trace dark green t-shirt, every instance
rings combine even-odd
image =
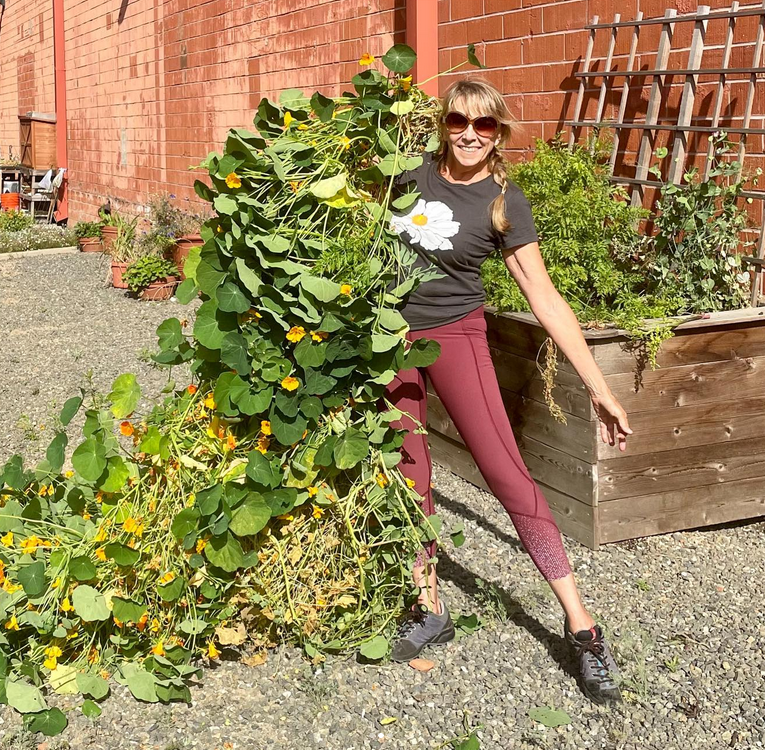
[[[415,266],[422,268],[434,265],[444,277],[424,282],[412,293],[401,312],[412,330],[420,330],[456,322],[485,303],[485,293],[480,274],[480,266],[495,249],[515,247],[538,240],[528,201],[519,187],[509,180],[505,196],[506,216],[512,227],[501,235],[492,228],[489,206],[502,190],[491,176],[472,184],[453,184],[437,171],[437,162],[426,153],[423,165],[398,177],[395,184],[400,187],[415,181],[420,196],[415,205],[404,214],[395,214],[390,226],[417,255]]]

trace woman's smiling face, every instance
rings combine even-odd
[[[475,170],[488,163],[488,159],[500,139],[498,132],[491,136],[482,136],[475,132],[472,121],[465,130],[455,133],[446,130],[445,134],[449,148],[449,153],[463,169]],[[456,101],[452,111],[461,113],[471,120],[484,115],[485,113],[473,110],[463,101]]]

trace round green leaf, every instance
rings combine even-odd
[[[300,278],[300,285],[320,302],[327,303],[336,299],[340,294],[341,285],[337,283],[320,277],[304,274]]]
[[[391,113],[397,116],[402,116],[414,110],[414,105],[412,101],[407,99],[394,102],[390,108]]]
[[[238,286],[234,282],[227,281],[217,289],[216,293],[219,309],[225,312],[242,313],[250,309],[250,302]]]
[[[85,695],[88,695],[97,700],[105,698],[109,691],[109,686],[107,681],[98,675],[84,672],[77,673],[76,681],[79,691]]]
[[[63,465],[65,458],[65,451],[68,441],[66,434],[60,431],[53,439],[46,450],[46,457],[51,466],[52,471],[59,472]]]
[[[205,557],[214,565],[227,572],[234,572],[242,566],[244,561],[244,555],[240,544],[232,534],[227,532],[219,536],[212,537],[204,549]]]
[[[140,621],[141,617],[147,612],[147,608],[145,604],[135,602],[130,600],[114,597],[112,600],[112,609],[114,617],[125,623],[130,622],[136,623]]]
[[[65,403],[59,417],[62,424],[66,428],[78,411],[82,404],[83,400],[81,396],[69,398]]]
[[[246,499],[233,513],[229,528],[232,532],[238,536],[253,535],[264,529],[271,517],[271,510],[262,497],[258,496],[253,496]]]
[[[155,676],[144,669],[134,662],[128,662],[120,665],[120,670],[123,680],[135,698],[142,701],[149,702],[157,702],[158,700],[156,689],[157,680]]]
[[[102,594],[90,586],[86,585],[80,585],[74,591],[72,595],[72,602],[75,611],[85,622],[102,621],[108,620],[111,617],[111,613]]]
[[[383,63],[390,71],[402,74],[408,72],[414,65],[416,61],[416,54],[412,48],[404,44],[396,44],[387,51],[381,58]]]
[[[51,708],[31,716],[26,725],[29,732],[38,732],[51,737],[60,734],[68,726],[68,720],[62,711],[57,708]]]
[[[126,417],[134,411],[137,406],[140,399],[141,391],[134,374],[130,373],[126,373],[119,376],[113,383],[109,398],[112,402],[111,411],[118,420]]]
[[[571,717],[564,711],[555,710],[551,707],[537,707],[529,710],[528,715],[532,720],[540,723],[549,728],[553,728],[571,723]]]
[[[100,489],[107,493],[114,493],[118,492],[123,488],[131,473],[130,469],[121,456],[114,456],[108,460],[107,467],[107,477],[100,485]]]
[[[83,715],[89,718],[97,718],[102,714],[102,710],[100,706],[92,700],[88,699],[89,700],[85,700],[81,708]]]
[[[235,198],[227,194],[219,194],[214,200],[213,204],[216,211],[220,214],[229,216],[234,214],[237,210],[238,204]]]
[[[114,542],[106,544],[104,550],[106,555],[117,563],[120,567],[131,567],[137,563],[140,558],[139,552],[119,543]]]
[[[159,345],[161,350],[173,349],[177,348],[184,340],[180,321],[176,318],[170,318],[161,323],[156,330]]]
[[[35,713],[46,709],[47,707],[41,692],[36,686],[21,680],[16,680],[9,678],[6,681],[6,695],[8,704],[22,714]]]
[[[193,508],[186,508],[178,513],[174,519],[171,526],[171,530],[174,536],[180,541],[188,534],[196,530],[199,522],[200,516],[199,512]]]
[[[80,692],[77,683],[77,671],[75,667],[68,665],[58,664],[56,668],[52,670],[48,678],[49,683],[56,693],[64,695],[75,695]]]
[[[201,619],[187,619],[182,622],[178,626],[181,631],[189,635],[198,635],[202,633],[207,629],[208,625],[206,621]]]
[[[47,588],[45,578],[45,563],[41,561],[37,561],[19,568],[17,576],[19,582],[22,586],[24,591],[29,598],[35,598],[42,595]]]
[[[157,586],[157,591],[160,597],[165,601],[175,601],[179,599],[184,590],[185,584],[183,578],[178,577],[166,585],[161,585]]]
[[[389,640],[383,636],[379,635],[362,644],[359,650],[364,657],[371,660],[377,660],[382,658],[387,654],[389,647]]]
[[[69,574],[78,581],[91,581],[96,575],[96,568],[92,561],[86,556],[79,556],[72,559],[69,566]]]
[[[74,468],[83,479],[89,482],[95,482],[103,473],[106,467],[106,451],[105,446],[94,437],[89,437],[79,445],[72,455],[72,464]]]
[[[346,430],[340,437],[334,448],[334,457],[336,466],[340,469],[349,469],[356,465],[368,455],[369,451],[369,442],[366,436],[358,429],[351,427]]]

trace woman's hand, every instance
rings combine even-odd
[[[600,424],[601,437],[603,442],[613,447],[618,439],[620,451],[625,451],[627,435],[633,434],[629,425],[626,413],[614,396],[609,392],[603,395],[591,394],[592,403]]]

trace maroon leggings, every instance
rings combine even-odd
[[[571,572],[559,531],[543,495],[531,477],[519,453],[501,396],[486,337],[486,323],[482,306],[456,322],[434,328],[409,332],[406,337],[411,341],[421,338],[436,340],[441,344],[441,354],[434,364],[426,368],[403,369],[387,388],[386,397],[398,408],[426,425],[426,374],[469,450],[489,487],[509,514],[523,545],[546,581],[563,578]],[[408,430],[402,448],[402,462],[398,465],[404,476],[416,482],[414,488],[424,498],[421,507],[427,516],[435,513],[431,487],[432,468],[426,435],[413,433],[414,423],[406,416],[393,426]],[[425,547],[432,557],[435,553],[435,541]]]

